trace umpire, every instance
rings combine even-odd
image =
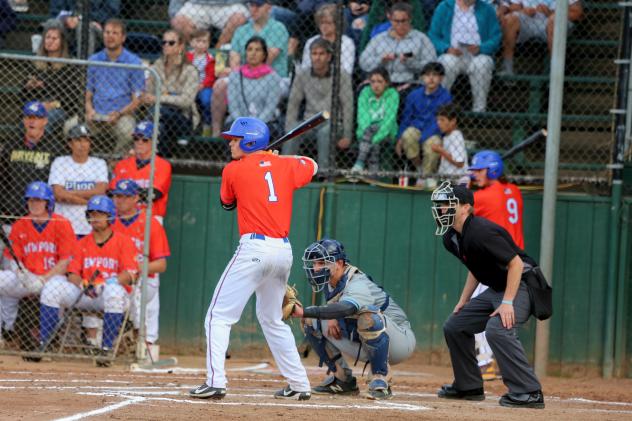
[[[485,398],[482,378],[476,360],[474,334],[484,331],[496,358],[505,384],[510,392],[500,397],[499,405],[510,407],[544,408],[544,400],[540,384],[527,359],[516,330],[529,319],[531,312],[531,304],[528,291],[524,281],[538,264],[516,245],[507,231],[495,223],[473,215],[474,198],[472,192],[463,186],[451,186],[450,182],[444,182],[432,194],[432,212],[437,225],[436,235],[442,235],[445,248],[454,255],[468,268],[469,272],[460,298],[448,320],[444,323],[444,334],[449,349],[454,375],[454,383],[442,386],[438,393],[439,398],[470,400],[481,400]],[[472,294],[479,282],[489,287],[485,292],[470,300]]]

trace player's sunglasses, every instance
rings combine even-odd
[[[133,138],[135,142],[136,141],[143,141],[141,142],[145,143],[151,142],[152,139],[145,138],[143,137],[137,136]]]
[[[163,47],[165,45],[173,46],[178,42],[175,40],[163,40],[162,43]]]

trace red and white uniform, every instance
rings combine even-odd
[[[520,191],[516,185],[509,183],[494,182],[492,185],[474,192],[474,209],[475,215],[483,217],[505,228],[511,236],[515,243],[524,250],[523,222],[523,200]]]
[[[148,278],[146,301],[147,301],[146,312],[147,342],[154,343],[158,340],[159,322],[159,278],[158,274],[150,274]],[[143,249],[146,220],[146,213],[142,211],[131,218],[126,220],[117,218],[112,226],[113,231],[119,232],[130,237],[136,246],[139,271],[142,270]],[[150,237],[149,258],[150,262],[170,256],[170,250],[165,231],[163,227],[155,217],[153,216],[150,227]],[[140,283],[136,289],[133,297],[131,318],[136,328],[140,327]]]
[[[310,391],[310,384],[296,348],[294,338],[288,325],[282,321],[281,306],[292,263],[292,250],[287,236],[290,228],[293,194],[295,190],[309,183],[318,168],[313,160],[305,157],[280,156],[265,152],[255,152],[228,164],[223,170],[220,197],[223,204],[228,205],[236,203],[239,229],[241,239],[235,253],[218,282],[206,316],[205,325],[207,337],[207,385],[224,389],[227,382],[224,369],[225,353],[228,346],[231,326],[238,321],[244,308],[252,294],[256,294],[257,317],[280,372],[286,377],[293,391]]]
[[[86,282],[91,278],[94,272],[98,269],[100,273],[93,282],[98,294],[94,299],[85,294],[77,304],[77,308],[88,310],[103,311],[111,313],[123,313],[129,305],[129,295],[131,287],[118,284],[104,285],[105,280],[127,270],[134,278],[138,272],[137,253],[136,248],[131,238],[118,232],[113,232],[111,237],[102,245],[96,244],[93,233],[78,241],[77,250],[68,268],[68,273],[76,274]],[[41,303],[51,307],[70,307],[82,291],[78,287],[67,281],[53,283],[51,279],[45,286],[42,292]]]
[[[155,166],[154,188],[162,193],[162,197],[154,201],[152,214],[162,219],[166,214],[169,192],[172,180],[172,168],[170,163],[166,160],[156,155]],[[150,168],[149,163],[139,168],[135,157],[129,157],[118,162],[113,171],[113,175],[109,188],[114,189],[117,182],[122,179],[132,179],[142,188],[149,188]]]
[[[48,221],[44,224],[36,225],[30,217],[24,217],[14,223],[9,237],[15,253],[22,266],[26,271],[26,275],[16,276],[16,265],[6,247],[3,256],[11,262],[11,270],[0,270],[0,326],[4,325],[5,329],[11,330],[17,317],[18,305],[20,299],[29,295],[39,294],[44,285],[40,278],[47,273],[62,260],[72,258],[76,243],[76,238],[69,220],[58,214],[53,213]],[[62,275],[56,275],[48,281],[58,278],[63,282],[66,278]]]

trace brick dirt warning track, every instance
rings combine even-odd
[[[285,385],[270,359],[244,358],[234,357],[227,361],[229,383],[228,396],[222,401],[208,401],[189,398],[187,392],[204,381],[204,359],[199,357],[181,357],[177,368],[157,368],[154,372],[134,371],[122,365],[99,369],[86,362],[70,362],[66,361],[27,363],[15,356],[0,356],[0,419],[39,420],[63,419],[70,420],[90,419],[153,420],[196,419],[278,419],[288,417],[299,420],[331,419],[342,420],[432,420],[437,419],[492,420],[530,419],[539,420],[632,420],[632,379],[605,380],[597,378],[548,378],[543,381],[546,405],[545,410],[513,409],[502,408],[497,404],[499,396],[506,392],[500,380],[485,383],[487,398],[482,402],[456,402],[436,398],[436,391],[441,384],[451,381],[451,370],[447,367],[422,365],[419,357],[394,368],[393,400],[376,402],[360,396],[334,397],[313,395],[311,400],[304,402],[276,400],[271,395]],[[324,371],[317,367],[317,361],[311,358],[305,361],[313,386],[324,378]],[[366,390],[365,380],[358,379],[362,393]]]

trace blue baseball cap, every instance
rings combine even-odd
[[[152,139],[154,127],[153,123],[149,121],[141,121],[135,128],[134,132],[132,133],[132,137],[141,137],[147,139]]]
[[[115,184],[115,189],[111,191],[111,195],[133,196],[139,194],[139,186],[134,180],[130,179],[121,179]]]
[[[49,115],[43,103],[36,101],[30,101],[25,104],[23,108],[23,112],[24,116],[29,117],[34,117],[45,118]]]
[[[249,0],[245,3],[249,4],[253,4],[259,6],[263,5],[264,4],[271,4],[271,0]]]

